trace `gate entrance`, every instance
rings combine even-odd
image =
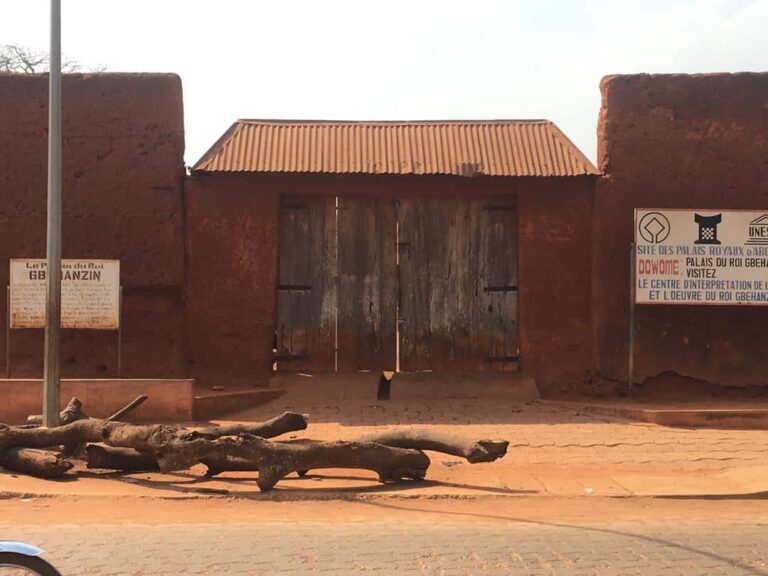
[[[336,198],[284,196],[281,201],[279,220],[280,267],[278,293],[277,360],[279,371],[316,371],[399,370],[408,371],[508,370],[517,368],[517,211],[513,199],[417,198]]]

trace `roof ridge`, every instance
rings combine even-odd
[[[214,172],[325,173],[330,174],[393,174],[474,176],[537,177],[595,175],[599,172],[584,155],[552,121],[530,120],[445,120],[399,121],[237,120],[193,167],[193,171]]]

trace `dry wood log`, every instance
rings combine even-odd
[[[148,436],[158,430],[162,430],[172,434],[177,433],[181,436],[203,437],[213,439],[222,436],[243,433],[263,436],[278,435],[307,428],[307,416],[286,411],[284,414],[265,422],[242,426],[209,427],[197,431],[174,425],[135,425],[92,418],[77,421],[71,424],[53,428],[25,428],[0,424],[0,451],[10,446],[40,448],[90,442],[95,443],[101,442],[103,435],[112,430],[123,428],[131,429],[131,433]]]
[[[197,463],[212,458],[224,458],[228,460],[244,460],[250,462],[259,472],[257,483],[261,490],[269,490],[281,479],[291,473],[313,469],[341,468],[364,469],[376,472],[382,482],[398,481],[405,478],[420,479],[424,477],[430,462],[427,456],[421,451],[389,447],[374,443],[354,442],[272,442],[256,436],[244,435],[233,438],[210,439],[188,435],[176,435],[170,430],[156,429],[151,433],[125,428],[109,430],[105,438],[107,444],[113,446],[131,446],[143,452],[155,453],[161,471],[166,472],[188,468]]]
[[[376,472],[382,482],[424,478],[430,460],[422,451],[387,446],[369,442],[272,442],[258,436],[242,433],[243,429],[254,430],[259,426],[206,428],[202,430],[191,430],[177,426],[165,425],[140,426],[95,419],[87,419],[56,428],[23,429],[0,425],[0,451],[10,447],[40,447],[103,442],[113,448],[130,448],[140,453],[152,455],[163,472],[186,469],[209,458],[250,461],[259,471],[258,486],[263,490],[269,490],[282,478],[291,473],[314,469],[337,468],[367,469]],[[266,423],[266,430],[273,433],[284,431],[286,427],[306,426],[305,416],[288,413]],[[235,438],[228,435],[236,432],[240,433]]]
[[[428,450],[465,458],[469,463],[491,462],[506,455],[509,442],[505,440],[474,440],[455,434],[424,428],[416,428],[387,431],[370,434],[356,440],[362,442],[373,442],[392,447],[407,448],[421,450]]]
[[[87,468],[92,469],[118,470],[128,472],[142,472],[159,471],[159,466],[155,457],[151,454],[141,453],[131,448],[116,448],[106,447],[96,444],[89,444],[86,449],[87,455]]]
[[[58,452],[36,449],[11,447],[0,452],[0,467],[9,470],[43,478],[61,478],[74,464]]]
[[[105,429],[104,442],[112,447],[130,447],[142,452],[155,454],[161,472],[187,469],[209,457],[223,457],[229,459],[242,459],[254,463],[259,471],[258,485],[261,490],[269,490],[282,478],[293,472],[313,469],[340,468],[367,469],[376,472],[382,482],[395,481],[405,478],[418,479],[423,478],[429,465],[429,459],[421,451],[387,447],[372,443],[348,442],[272,442],[263,438],[249,435],[211,439],[196,433],[165,426],[143,427],[127,426]]]
[[[140,395],[128,404],[110,416],[105,420],[110,421],[120,421],[124,417],[137,408],[142,404],[148,399],[148,395]]]
[[[506,455],[509,442],[504,440],[473,440],[459,435],[422,428],[389,431],[370,434],[355,440],[359,442],[376,443],[391,447],[419,450],[430,450],[468,459],[469,463],[491,462]],[[253,471],[258,470],[258,462],[252,462],[247,460],[228,458],[219,454],[206,458],[203,462],[208,468],[206,475],[213,476],[228,471]],[[306,475],[307,470],[298,470],[300,476]]]
[[[88,418],[88,417],[82,410],[82,402],[76,397],[72,397],[66,406],[60,413],[60,424],[65,425],[80,420]],[[42,415],[33,415],[27,417],[27,424],[37,426],[42,426]]]
[[[292,412],[286,412],[265,422],[246,425],[214,426],[188,431],[192,436],[214,439],[218,437],[248,434],[265,438],[272,438],[286,433],[306,429],[308,416]],[[127,471],[154,471],[159,469],[158,463],[151,454],[142,453],[129,448],[115,448],[91,445],[87,449],[87,468],[93,468],[118,470]],[[249,466],[246,470],[253,470],[253,466]]]
[[[10,447],[44,448],[57,446],[78,444],[88,442],[101,442],[103,430],[112,427],[128,426],[126,424],[115,422],[109,422],[99,419],[85,419],[54,428],[31,428],[16,427],[0,424],[0,451]]]
[[[72,397],[66,407],[60,413],[60,418],[59,425],[65,425],[80,420],[89,418],[82,410],[82,402],[76,397]],[[106,421],[117,421],[135,409],[149,398],[145,395],[141,395],[109,417]],[[32,415],[27,418],[27,425],[42,426],[42,415]]]
[[[303,430],[307,428],[309,417],[307,414],[300,414],[293,412],[286,412],[274,418],[260,423],[244,425],[239,424],[224,426],[214,426],[198,429],[197,432],[203,435],[219,437],[226,436],[235,436],[241,434],[248,434],[265,438],[273,438],[289,432]]]

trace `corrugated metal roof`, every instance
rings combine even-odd
[[[239,172],[431,175],[438,174],[468,176],[476,175],[501,176],[572,176],[598,174],[597,169],[553,123],[545,120],[532,120],[377,122],[284,121],[238,120],[193,167],[194,171],[217,172]]]

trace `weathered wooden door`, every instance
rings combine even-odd
[[[336,277],[336,216],[335,198],[284,196],[281,200],[279,211],[279,265],[277,339],[277,362],[279,370],[298,371],[333,371],[335,367]]]
[[[277,345],[279,370],[330,371],[395,370],[398,358],[401,371],[510,369],[517,366],[517,211],[510,201],[451,198],[388,199],[380,198],[330,198],[285,196],[280,207],[280,262]]]
[[[400,368],[404,371],[445,370],[500,370],[516,368],[518,352],[517,329],[517,210],[511,201],[453,198],[400,199],[398,211]]]
[[[396,370],[396,361],[397,275],[396,212],[394,200],[382,198],[353,198],[338,197],[338,371],[377,370]]]

